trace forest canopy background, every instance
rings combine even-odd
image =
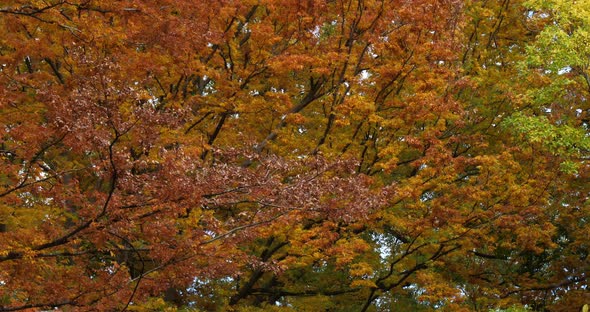
[[[528,308],[539,311],[574,311],[590,301],[588,286],[590,235],[589,181],[590,3],[585,1],[547,0],[399,0],[91,1],[14,1],[0,2],[0,312],[34,309],[150,311],[168,309],[258,311],[481,311]]]

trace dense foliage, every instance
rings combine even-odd
[[[59,308],[65,310],[326,311],[483,311],[498,310],[575,311],[590,301],[588,286],[590,239],[590,126],[590,3],[586,1],[544,0],[313,0],[175,1],[13,0],[0,3],[0,311]]]

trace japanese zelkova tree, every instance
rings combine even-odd
[[[590,242],[590,6],[588,1],[542,0],[270,0],[36,1],[0,0],[0,311],[176,311],[576,311],[589,302]]]

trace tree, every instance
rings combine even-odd
[[[580,308],[587,279],[588,154],[585,51],[558,47],[552,37],[569,48],[585,38],[586,15],[564,13],[565,2],[416,0],[410,1],[172,1],[160,0],[147,3],[136,1],[16,1],[0,6],[0,22],[5,32],[0,42],[1,152],[0,197],[0,311],[57,308],[68,310],[142,310],[184,307],[206,310],[388,311],[392,309],[470,311],[527,307],[541,309]]]

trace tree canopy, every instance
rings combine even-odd
[[[576,311],[589,302],[590,242],[590,3],[586,1],[544,0],[310,0],[178,1],[0,0],[0,290],[0,311],[59,309],[66,310],[318,311]]]

